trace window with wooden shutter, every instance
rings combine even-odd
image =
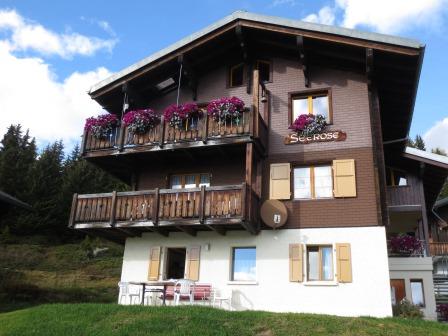
[[[194,246],[189,248],[188,247],[186,259],[187,258],[185,277],[187,279],[189,279],[195,281],[199,280],[200,255],[200,246]]]
[[[337,271],[338,281],[344,283],[352,282],[352,277],[351,254],[351,248],[349,243],[337,243],[336,246]]]
[[[150,256],[149,265],[148,276],[148,280],[158,280],[159,278],[160,262],[161,248],[160,246],[150,247]]]
[[[356,197],[356,184],[355,161],[352,159],[345,160],[333,160],[333,173],[334,193],[334,197]]]
[[[289,252],[290,274],[290,281],[293,282],[302,282],[303,280],[303,245],[301,244],[290,244],[289,247]]]
[[[291,195],[290,174],[291,169],[290,167],[290,163],[280,163],[276,164],[270,164],[270,199],[290,199]]]

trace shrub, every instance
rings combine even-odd
[[[417,319],[422,319],[423,317],[423,313],[420,308],[419,306],[413,304],[404,298],[403,300],[393,306],[393,315],[399,317]]]

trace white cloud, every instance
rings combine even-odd
[[[273,0],[270,6],[271,7],[275,7],[285,5],[291,6],[295,6],[296,4],[296,0]]]
[[[437,147],[441,148],[448,152],[448,117],[440,121],[436,122],[436,124],[429,129],[423,136],[426,146],[428,150],[434,149]]]
[[[7,39],[8,44],[11,51],[26,51],[31,50],[39,53],[43,55],[57,55],[66,58],[70,58],[76,55],[91,56],[101,49],[110,53],[117,42],[117,39],[101,39],[96,37],[92,37],[70,32],[68,33],[57,33],[50,30],[39,24],[26,19],[21,16],[14,10],[5,9],[7,10],[0,10],[0,32],[3,31],[9,32]],[[110,25],[104,21],[107,25],[107,29],[111,30]]]
[[[98,114],[102,111],[100,106],[90,98],[87,92],[93,84],[107,77],[111,74],[108,70],[102,67],[84,73],[74,72],[62,81],[59,80],[51,65],[39,57],[22,57],[15,55],[14,41],[6,39],[0,41],[0,134],[4,133],[9,125],[20,123],[24,129],[30,129],[30,134],[38,139],[38,146],[61,138],[69,149],[76,142],[80,142],[84,122],[87,117]],[[46,43],[38,44],[35,40],[31,47],[37,50],[52,52],[63,45],[63,55],[86,54],[92,49],[90,42],[85,40],[83,36],[75,33],[68,37],[47,31],[41,26],[37,24],[22,26],[23,18],[13,11],[0,11],[0,27],[22,27],[20,33],[24,37],[20,45],[25,46],[30,37],[25,35],[30,34],[35,37],[45,37]],[[74,43],[69,46],[63,43]],[[25,31],[31,28],[31,32]]]
[[[327,6],[321,8],[317,14],[311,14],[306,17],[302,20],[314,23],[319,23],[329,25],[333,25],[335,21],[335,13],[333,9]]]
[[[316,14],[311,14],[304,18],[305,21],[315,22],[327,24],[335,24],[350,28],[356,28],[362,26],[368,27],[375,31],[383,33],[396,33],[407,30],[411,27],[436,27],[441,21],[442,16],[446,14],[448,0],[378,0],[374,1],[368,0],[334,0],[334,7],[325,6]],[[335,17],[340,17],[336,22]]]

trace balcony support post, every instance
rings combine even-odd
[[[126,130],[126,128],[123,122],[122,122],[119,129],[118,140],[118,141],[117,145],[119,152],[122,152],[124,147],[124,137]]]
[[[201,224],[204,224],[205,216],[205,196],[206,198],[205,190],[205,186],[203,185],[199,188],[201,188],[200,195],[199,214],[199,220]]]
[[[259,134],[259,102],[260,90],[259,75],[259,71],[254,69],[253,73],[253,77],[252,104],[252,122],[253,126],[252,131],[252,135],[256,138],[258,138]]]
[[[114,191],[112,193],[110,216],[110,220],[109,222],[110,226],[114,227],[115,225],[115,216],[117,201],[117,193],[118,192]]]
[[[74,193],[72,201],[71,211],[69,221],[69,228],[73,228],[76,218],[75,218],[77,210],[78,193]]]
[[[203,128],[202,141],[205,145],[207,143],[208,133],[208,127],[209,119],[207,111],[206,110],[205,114],[202,119],[203,121]]]
[[[161,149],[164,145],[165,139],[165,121],[163,116],[162,115],[160,125],[161,129],[160,136],[160,142],[159,146]]]
[[[85,155],[86,151],[86,145],[88,133],[85,129],[83,132],[83,133],[81,145],[81,154],[82,156]]]
[[[153,207],[152,220],[154,224],[154,226],[158,226],[159,210],[160,199],[159,194],[159,188],[156,188],[154,194]]]

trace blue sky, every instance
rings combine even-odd
[[[95,82],[239,9],[264,14],[312,21],[415,38],[427,45],[411,133],[424,135],[431,147],[440,146],[448,150],[448,96],[445,89],[445,80],[448,75],[448,62],[446,56],[448,41],[447,0],[381,0],[373,1],[357,0],[301,1],[297,0],[227,1],[125,1],[121,2],[103,1],[15,1],[1,0],[0,5],[0,72],[4,74],[0,78],[0,126],[3,131],[7,124],[20,122],[34,134],[42,144],[60,138],[70,145],[77,141],[85,117],[98,112],[98,107],[90,101],[85,92]],[[18,98],[26,91],[30,90],[29,101],[17,102]],[[46,118],[53,122],[42,122]]]

